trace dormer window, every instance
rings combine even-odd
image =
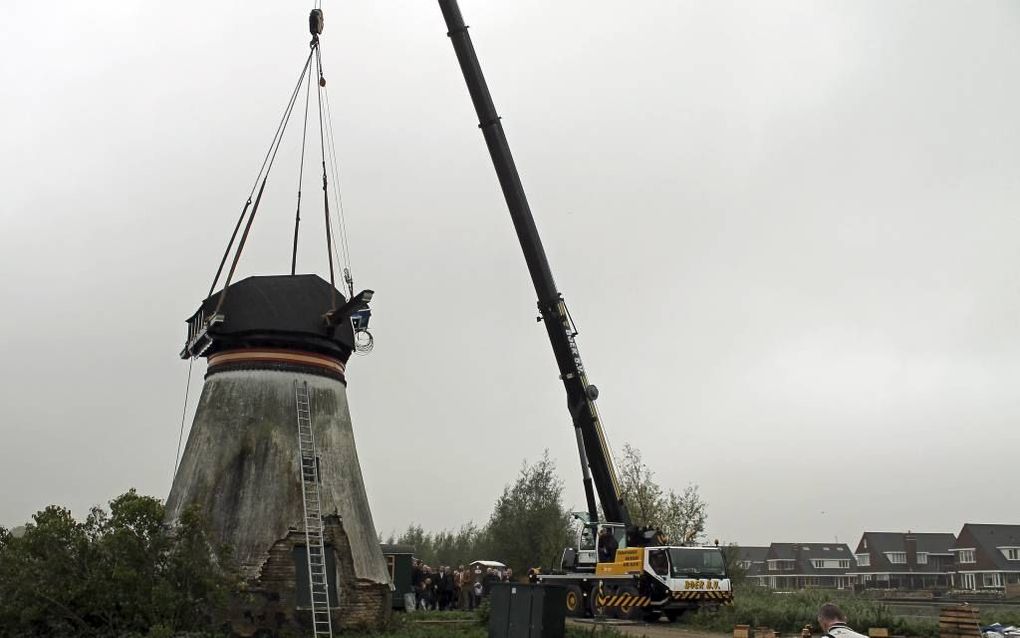
[[[976,562],[975,557],[975,548],[970,548],[968,549],[959,549],[953,550],[957,555],[957,562],[961,564],[972,564]]]

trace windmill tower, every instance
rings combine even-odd
[[[172,525],[190,508],[199,510],[214,542],[231,548],[246,584],[246,592],[232,603],[230,622],[237,635],[294,631],[326,637],[347,627],[373,627],[385,622],[390,605],[389,575],[376,535],[357,454],[346,392],[347,364],[352,352],[371,344],[367,326],[372,291],[353,294],[353,283],[346,268],[347,297],[334,284],[334,260],[339,262],[330,225],[328,175],[326,156],[330,139],[321,135],[324,202],[330,281],[313,274],[296,274],[300,203],[300,186],[290,275],[250,277],[231,283],[279,145],[299,93],[295,89],[255,185],[261,184],[253,203],[249,195],[207,298],[190,318],[182,359],[206,357],[208,369],[190,433],[167,502],[167,522]],[[312,47],[297,85],[307,84],[306,101],[311,94],[312,72],[318,71],[320,132],[325,130],[322,95],[325,86],[318,51],[323,15],[316,9],[311,16]],[[215,288],[231,250],[235,253],[222,289]],[[244,220],[244,232],[234,247]]]

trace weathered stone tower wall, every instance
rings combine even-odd
[[[337,378],[319,373],[316,367],[266,361],[254,364],[248,363],[210,366],[187,445],[167,503],[168,519],[172,524],[188,506],[197,505],[209,525],[215,542],[231,546],[250,589],[231,611],[232,626],[238,635],[253,635],[259,630],[277,631],[310,627],[311,612],[298,606],[299,571],[294,548],[305,544],[294,382],[308,383],[312,424],[320,470],[320,488],[326,543],[334,553],[338,601],[332,601],[334,628],[379,626],[388,615],[390,595],[389,577],[373,523],[356,450],[344,383]]]

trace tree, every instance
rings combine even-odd
[[[435,533],[425,532],[420,525],[412,524],[401,534],[391,540],[397,544],[414,546],[416,557],[427,564],[435,567],[440,565],[457,566],[468,563],[481,557],[484,552],[483,546],[485,537],[484,530],[469,522],[455,532],[444,530]]]
[[[640,451],[628,444],[624,444],[620,466],[620,488],[634,524],[655,528],[663,532],[674,544],[695,544],[702,540],[707,516],[707,505],[701,498],[696,485],[689,485],[679,494],[672,490],[665,491],[654,481],[654,474],[642,459]]]
[[[696,544],[704,540],[703,536],[707,517],[707,505],[701,498],[696,485],[688,485],[680,495],[671,490],[668,491],[661,517],[660,529],[674,542],[685,545]]]
[[[555,464],[546,451],[541,459],[533,465],[524,462],[517,480],[511,485],[507,485],[496,502],[487,527],[487,548],[491,558],[505,562],[519,574],[532,567],[550,568],[558,563],[564,549],[570,542],[569,514],[562,504],[563,483],[556,472]]]
[[[68,509],[52,505],[36,514],[21,538],[0,533],[0,637],[57,635],[116,636],[145,633],[159,626],[172,630],[208,629],[237,581],[222,548],[212,551],[197,514],[186,511],[179,528],[170,531],[163,526],[164,509],[159,500],[130,491],[110,502],[110,513],[96,506],[83,521],[76,521]]]
[[[732,543],[721,547],[726,568],[726,572],[732,583],[737,584],[744,582],[746,579],[747,571],[741,563],[741,553],[738,545]]]

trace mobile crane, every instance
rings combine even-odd
[[[535,573],[539,582],[565,585],[568,615],[608,615],[626,619],[668,617],[671,621],[688,609],[732,602],[732,590],[720,548],[671,546],[661,533],[633,525],[613,466],[596,404],[598,391],[588,380],[576,341],[577,331],[564,300],[557,288],[523,186],[466,26],[456,0],[438,0],[471,98],[538,297],[539,320],[545,325],[567,396],[567,405],[575,431],[587,509],[582,518],[577,547],[565,549],[559,570],[555,573]],[[597,535],[604,529],[615,536],[619,548],[609,560],[599,559]],[[598,503],[606,518],[600,521]]]

